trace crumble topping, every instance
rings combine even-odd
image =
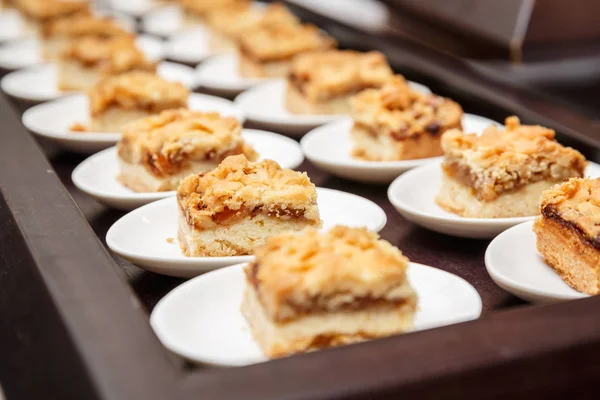
[[[89,93],[91,113],[96,115],[113,106],[129,109],[142,109],[157,112],[168,109],[186,107],[189,94],[189,90],[180,83],[168,81],[150,72],[134,71],[124,74],[108,77],[99,82]]]
[[[284,6],[278,3],[269,4],[263,12],[259,11],[248,3],[237,3],[229,7],[209,12],[206,17],[209,25],[214,29],[237,40],[249,29],[258,29],[262,26],[268,25],[287,24],[299,24],[300,21]]]
[[[402,76],[398,75],[378,89],[368,89],[361,92],[351,100],[352,109],[351,114],[356,124],[369,131],[375,136],[386,135],[397,141],[402,141],[412,136],[426,133],[435,135],[440,134],[449,128],[460,128],[463,112],[461,106],[450,99],[431,94],[423,94],[412,90]]]
[[[307,24],[265,24],[245,32],[240,39],[240,51],[252,59],[260,62],[277,61],[289,59],[298,54],[311,51],[325,50],[335,47],[336,43],[335,40],[321,31],[315,26]]]
[[[383,53],[373,51],[364,53],[347,50],[330,50],[326,51],[302,54],[294,58],[288,78],[290,83],[296,86],[301,93],[309,100],[315,102],[355,92],[369,88],[378,88],[395,76]]]
[[[68,37],[95,36],[101,38],[110,38],[120,36],[127,36],[132,38],[132,34],[125,30],[117,23],[109,17],[100,17],[84,14],[75,15],[61,18],[51,21],[44,25],[42,32],[43,37],[49,37],[59,35],[63,35]]]
[[[184,10],[191,13],[197,14],[201,16],[205,16],[208,12],[220,9],[227,9],[233,6],[248,4],[250,0],[180,0],[181,5]]]
[[[120,158],[130,163],[143,163],[148,170],[155,175],[160,177],[177,173],[189,162],[213,161],[218,163],[229,155],[242,154],[254,161],[257,157],[257,153],[241,137],[242,126],[234,117],[221,117],[219,113],[193,111],[186,109],[165,110],[157,115],[141,119],[125,126],[123,130],[123,136],[118,145],[118,153]]]
[[[136,46],[132,36],[121,36],[108,39],[87,36],[72,42],[64,52],[62,56],[66,59],[76,61],[86,67],[94,67],[99,69],[101,73],[108,75],[121,73],[136,70],[150,71],[154,73],[157,64],[146,59],[144,54]]]
[[[265,245],[255,250],[256,261],[248,266],[246,270],[247,279],[256,289],[263,307],[271,318],[281,321],[309,312],[323,312],[347,309],[357,309],[365,306],[387,304],[393,306],[414,298],[415,294],[409,285],[406,276],[406,271],[409,261],[399,249],[382,239],[378,235],[363,228],[353,228],[342,226],[337,226],[326,232],[320,233],[314,229],[308,228],[298,232],[291,232],[269,238]]]
[[[18,9],[29,17],[41,21],[47,21],[56,18],[79,13],[89,13],[89,4],[85,1],[53,0],[18,0],[14,2],[17,9]]]
[[[583,155],[570,147],[565,147],[554,140],[555,134],[553,130],[541,126],[521,125],[517,116],[506,118],[504,131],[492,125],[485,130],[481,136],[474,134],[466,134],[458,130],[451,130],[442,136],[442,145],[445,155],[443,165],[444,171],[475,190],[478,198],[485,201],[490,201],[498,197],[501,193],[516,189],[530,183],[546,180],[559,182],[570,177],[582,177],[587,163]]]
[[[273,160],[263,160],[259,162],[251,162],[243,155],[229,156],[214,171],[192,175],[182,181],[178,190],[178,202],[189,224],[200,229],[215,228],[219,222],[234,216],[245,215],[257,211],[264,212],[283,218],[303,218],[313,222],[317,225],[321,224],[317,206],[317,196],[316,189],[307,174],[282,168]]]
[[[542,214],[546,217],[552,217],[559,218],[577,229],[581,233],[596,247],[600,249],[600,178],[593,179],[571,178],[565,182],[545,192],[542,197],[541,206]]]

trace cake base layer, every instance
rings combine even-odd
[[[356,94],[355,93],[339,96],[326,101],[322,101],[314,103],[306,99],[296,86],[288,82],[287,84],[286,99],[286,107],[288,111],[297,114],[349,114],[351,110],[349,99]]]
[[[213,229],[198,230],[190,226],[182,215],[180,209],[178,237],[181,248],[186,256],[199,256],[219,257],[245,255],[251,254],[255,248],[264,244],[267,238],[289,231],[298,231],[310,226],[316,227],[316,225],[304,219],[282,218],[259,213],[253,216],[246,217],[234,223],[220,225]]]
[[[246,281],[245,293],[241,309],[251,328],[253,336],[268,357],[273,358],[335,346],[344,345],[405,332],[412,328],[415,309],[414,299],[410,298],[406,303],[396,307],[371,307],[361,310],[331,312],[308,315],[284,323],[275,323],[266,315],[254,287]]]
[[[237,48],[235,41],[229,37],[217,31],[213,28],[210,28],[209,45],[212,51],[218,52],[236,50]]]
[[[547,262],[561,277],[564,281],[576,290],[592,295],[599,295],[600,251],[595,248],[570,227],[551,218],[541,217],[536,220],[533,229],[537,237],[537,248]]]
[[[118,179],[123,185],[137,192],[156,192],[176,190],[181,180],[191,174],[206,172],[218,167],[218,163],[212,162],[192,162],[188,167],[177,173],[166,177],[159,178],[149,172],[147,168],[140,164],[132,164],[119,159],[120,169],[120,173]]]
[[[152,113],[146,110],[134,109],[125,109],[117,107],[110,107],[102,112],[92,117],[89,130],[95,132],[107,132],[116,133],[121,132],[121,129],[127,124],[136,120],[150,116]]]
[[[262,62],[258,62],[253,60],[242,52],[239,55],[239,72],[242,77],[251,78],[283,78],[287,76],[291,65],[291,60],[286,60]]]
[[[501,195],[494,200],[490,201],[483,201],[478,199],[474,194],[474,190],[444,173],[440,190],[435,200],[437,204],[448,211],[455,213],[464,217],[481,218],[502,218],[532,216],[539,214],[541,196],[544,191],[549,189],[557,183],[550,181],[542,181],[530,184],[516,190]]]
[[[88,91],[100,80],[101,75],[98,69],[93,67],[86,67],[75,61],[71,60],[61,59],[59,63],[58,80],[59,89],[65,91]]]
[[[424,134],[411,136],[405,139],[399,140],[394,139],[387,135],[378,135],[361,126],[354,125],[351,132],[351,138],[354,144],[353,155],[355,158],[372,161],[393,161],[425,158],[441,156],[443,153],[440,142],[441,140],[441,134]]]
[[[44,59],[49,60],[55,60],[59,59],[69,43],[69,39],[63,36],[56,36],[42,40],[42,52]]]

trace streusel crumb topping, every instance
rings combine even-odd
[[[312,101],[325,100],[337,96],[355,92],[368,88],[378,88],[393,78],[394,74],[385,57],[382,53],[374,51],[364,53],[347,50],[329,50],[331,51],[315,52],[302,54],[294,58],[289,75],[289,81],[296,86],[303,95]]]
[[[384,302],[397,303],[414,297],[414,292],[407,283],[406,271],[409,261],[400,250],[374,233],[362,228],[352,228],[344,226],[338,226],[322,233],[310,228],[297,232],[283,234],[268,239],[265,245],[255,251],[256,261],[247,267],[246,272],[249,282],[255,286],[262,304],[269,315],[276,320],[284,320],[302,313],[332,311],[343,309],[355,309]]]
[[[253,59],[260,62],[286,60],[298,54],[311,51],[324,50],[334,48],[336,44],[335,40],[320,30],[315,26],[307,24],[266,24],[244,32],[244,35],[240,39],[240,49],[244,54]]]
[[[519,119],[514,116],[506,119],[504,130],[492,125],[484,131],[482,135],[468,134],[458,130],[451,130],[442,136],[442,145],[445,155],[443,166],[446,172],[473,188],[481,200],[489,201],[494,199],[501,193],[519,188],[526,184],[544,180],[549,180],[559,182],[570,177],[582,177],[587,164],[583,155],[572,148],[563,146],[554,140],[555,134],[553,130],[537,125],[521,125]]]
[[[549,217],[558,217],[574,226],[590,240],[596,247],[600,247],[600,178],[592,179],[572,178],[543,193],[541,204],[542,215]]]
[[[210,172],[193,175],[183,180],[178,190],[178,199],[180,207],[190,224],[199,227],[213,227],[216,221],[222,218],[223,213],[231,214],[252,212],[256,210],[277,215],[297,216],[321,224],[317,206],[317,196],[316,189],[307,174],[282,168],[273,160],[263,160],[259,162],[250,162],[243,154],[226,158],[217,168]]]
[[[143,52],[138,49],[131,36],[120,36],[107,39],[87,36],[72,42],[62,55],[65,59],[74,60],[86,67],[94,67],[99,69],[101,73],[108,75],[116,74],[136,70],[155,72],[157,63],[147,60]]]
[[[89,13],[89,5],[87,1],[52,0],[19,0],[14,2],[16,7],[28,17],[42,21],[47,21],[52,19],[74,14],[77,13]]]
[[[189,90],[179,82],[168,81],[153,73],[140,71],[134,71],[124,74],[108,77],[99,82],[90,92],[90,105],[92,115],[100,113],[112,106],[130,109],[142,109],[157,112],[168,109],[186,107],[189,94]]]
[[[352,109],[351,114],[355,123],[377,135],[386,135],[395,140],[404,140],[411,136],[425,133],[434,134],[440,134],[450,128],[460,128],[463,111],[460,105],[450,99],[431,94],[423,94],[411,89],[403,76],[398,75],[378,89],[368,89],[360,93],[351,100]]]
[[[186,12],[190,12],[201,16],[205,16],[208,12],[220,9],[224,9],[241,4],[248,4],[250,0],[180,0],[181,6]]]
[[[123,29],[117,22],[110,18],[93,16],[85,14],[70,16],[54,20],[44,25],[42,32],[43,36],[48,37],[63,35],[69,37],[94,36],[102,38],[109,38],[119,36],[128,36],[133,39],[132,34]]]
[[[193,111],[186,109],[165,110],[157,115],[148,117],[128,124],[123,130],[123,136],[118,145],[118,154],[124,160],[130,163],[144,163],[154,175],[163,176],[178,172],[187,162],[220,161],[230,154],[245,154],[248,159],[255,160],[257,156],[256,152],[241,137],[242,126],[234,117],[222,117],[219,113]]]
[[[253,29],[258,29],[262,26],[269,25],[274,25],[299,24],[300,21],[284,6],[278,3],[269,4],[264,11],[258,10],[247,3],[240,3],[233,6],[209,12],[206,17],[208,24],[214,29],[237,40],[247,31]]]

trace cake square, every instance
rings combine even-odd
[[[59,58],[73,40],[77,40],[88,35],[102,39],[109,39],[117,37],[127,37],[133,41],[133,35],[129,32],[125,31],[116,21],[106,17],[99,17],[86,14],[76,14],[69,16],[55,19],[45,24],[41,30],[42,46],[43,55],[47,59],[55,59]]]
[[[120,132],[125,125],[133,121],[170,109],[186,107],[190,91],[180,83],[168,81],[150,72],[136,71],[127,73],[110,77],[99,82],[89,93],[91,117],[91,123],[90,130],[98,132]]]
[[[237,3],[234,5],[208,12],[206,16],[206,21],[211,31],[210,46],[215,50],[233,49],[237,48],[237,44],[244,33],[252,29],[259,29],[260,26],[274,24],[299,24],[300,21],[284,6],[278,3],[269,4],[264,11],[260,10],[248,3]]]
[[[433,157],[442,155],[441,135],[449,129],[460,128],[463,114],[461,106],[452,100],[432,94],[423,94],[411,89],[403,77],[398,75],[377,89],[366,89],[351,99],[351,115],[354,121],[351,137],[354,146],[352,155],[356,158],[371,161],[394,161]]]
[[[442,145],[445,156],[442,166],[443,170],[443,180],[436,202],[447,210],[465,217],[490,218],[533,216],[539,213],[540,200],[543,192],[559,182],[572,177],[583,177],[587,163],[583,155],[574,149],[563,146],[554,140],[555,134],[553,130],[541,126],[521,125],[519,119],[513,116],[506,119],[504,131],[492,125],[486,129],[481,136],[474,134],[466,134],[459,130],[452,130],[442,136]]]
[[[267,356],[273,358],[402,333],[412,328],[417,301],[417,297],[407,278],[406,271],[409,261],[398,249],[366,229],[338,226],[323,234],[309,228],[300,232],[286,233],[268,239],[265,245],[255,251],[256,260],[246,267],[246,287],[241,309],[251,328],[253,336]]]
[[[383,54],[375,51],[363,53],[349,50],[330,50],[326,51],[306,53],[298,55],[292,62],[287,81],[286,107],[290,112],[298,114],[346,114],[350,112],[350,98],[366,88],[379,88],[385,83],[393,79],[394,75],[392,70]]]
[[[600,179],[590,179],[572,178],[567,181],[543,193],[541,204],[541,216],[535,221],[533,229],[537,238],[537,248],[546,261],[561,277],[568,284],[576,290],[591,295],[596,295],[600,293]]]
[[[164,111],[159,114],[130,123],[124,127],[122,138],[117,146],[120,168],[119,181],[134,191],[143,192],[152,192],[176,190],[181,180],[189,175],[211,171],[218,166],[220,162],[230,155],[244,154],[251,162],[257,159],[257,153],[241,138],[242,126],[234,117],[223,117],[217,113],[192,111],[184,108]]]
[[[258,162],[251,162],[243,155],[229,156],[214,170],[203,174],[191,175],[182,181],[177,194],[180,213],[178,235],[181,248],[186,256],[207,256],[211,257],[249,255],[258,246],[262,245],[268,237],[288,231],[296,231],[306,227],[320,227],[322,223],[318,211],[316,189],[306,174],[282,168],[273,160],[265,160]]]
[[[44,23],[50,21],[55,18],[63,17],[80,13],[90,13],[88,1],[76,0],[14,0],[13,3],[16,8],[23,13],[26,18],[35,23]]]
[[[206,22],[206,18],[209,12],[221,9],[228,9],[231,7],[236,7],[239,5],[248,5],[252,2],[249,0],[180,0],[180,3],[183,10],[183,22],[184,26],[193,27],[191,26],[202,24]]]
[[[290,69],[291,63],[294,56],[307,52],[331,49],[336,46],[335,40],[320,30],[315,26],[307,24],[263,24],[247,31],[239,38],[240,56],[239,72],[241,76],[250,78],[279,77],[286,77]]]
[[[69,44],[62,54],[59,63],[59,86],[60,90],[88,91],[103,78],[112,75],[116,75],[127,72],[137,70],[152,72],[156,72],[156,63],[146,59],[144,54],[137,48],[132,37],[126,36],[121,36],[108,39],[96,37],[84,37]]]

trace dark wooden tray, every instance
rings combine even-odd
[[[69,174],[84,157],[59,151],[29,136],[19,122],[25,104],[0,97],[0,292],[0,378],[8,399],[52,398],[63,399],[259,399],[416,398],[516,398],[586,394],[600,372],[600,320],[596,317],[600,299],[593,298],[543,307],[527,305],[494,284],[485,271],[483,257],[488,241],[466,240],[432,233],[403,220],[388,202],[385,186],[362,185],[331,177],[306,162],[301,166],[316,184],[358,194],[379,203],[387,213],[388,223],[381,236],[400,247],[413,261],[435,266],[463,277],[476,287],[483,299],[484,313],[475,321],[241,368],[221,369],[192,366],[164,349],[148,325],[148,314],[160,298],[183,281],[146,272],[108,253],[103,245],[106,229],[123,214],[105,207],[74,189]],[[422,81],[438,93],[454,97],[469,111],[499,120],[515,112],[526,122],[536,122],[555,128],[563,141],[570,142],[595,160],[600,138],[592,120],[535,92],[506,86],[476,74],[458,59],[436,53],[397,37],[390,31],[367,32],[336,20],[336,16],[295,8],[300,14],[330,30],[344,46],[384,50],[397,69],[412,79]]]

